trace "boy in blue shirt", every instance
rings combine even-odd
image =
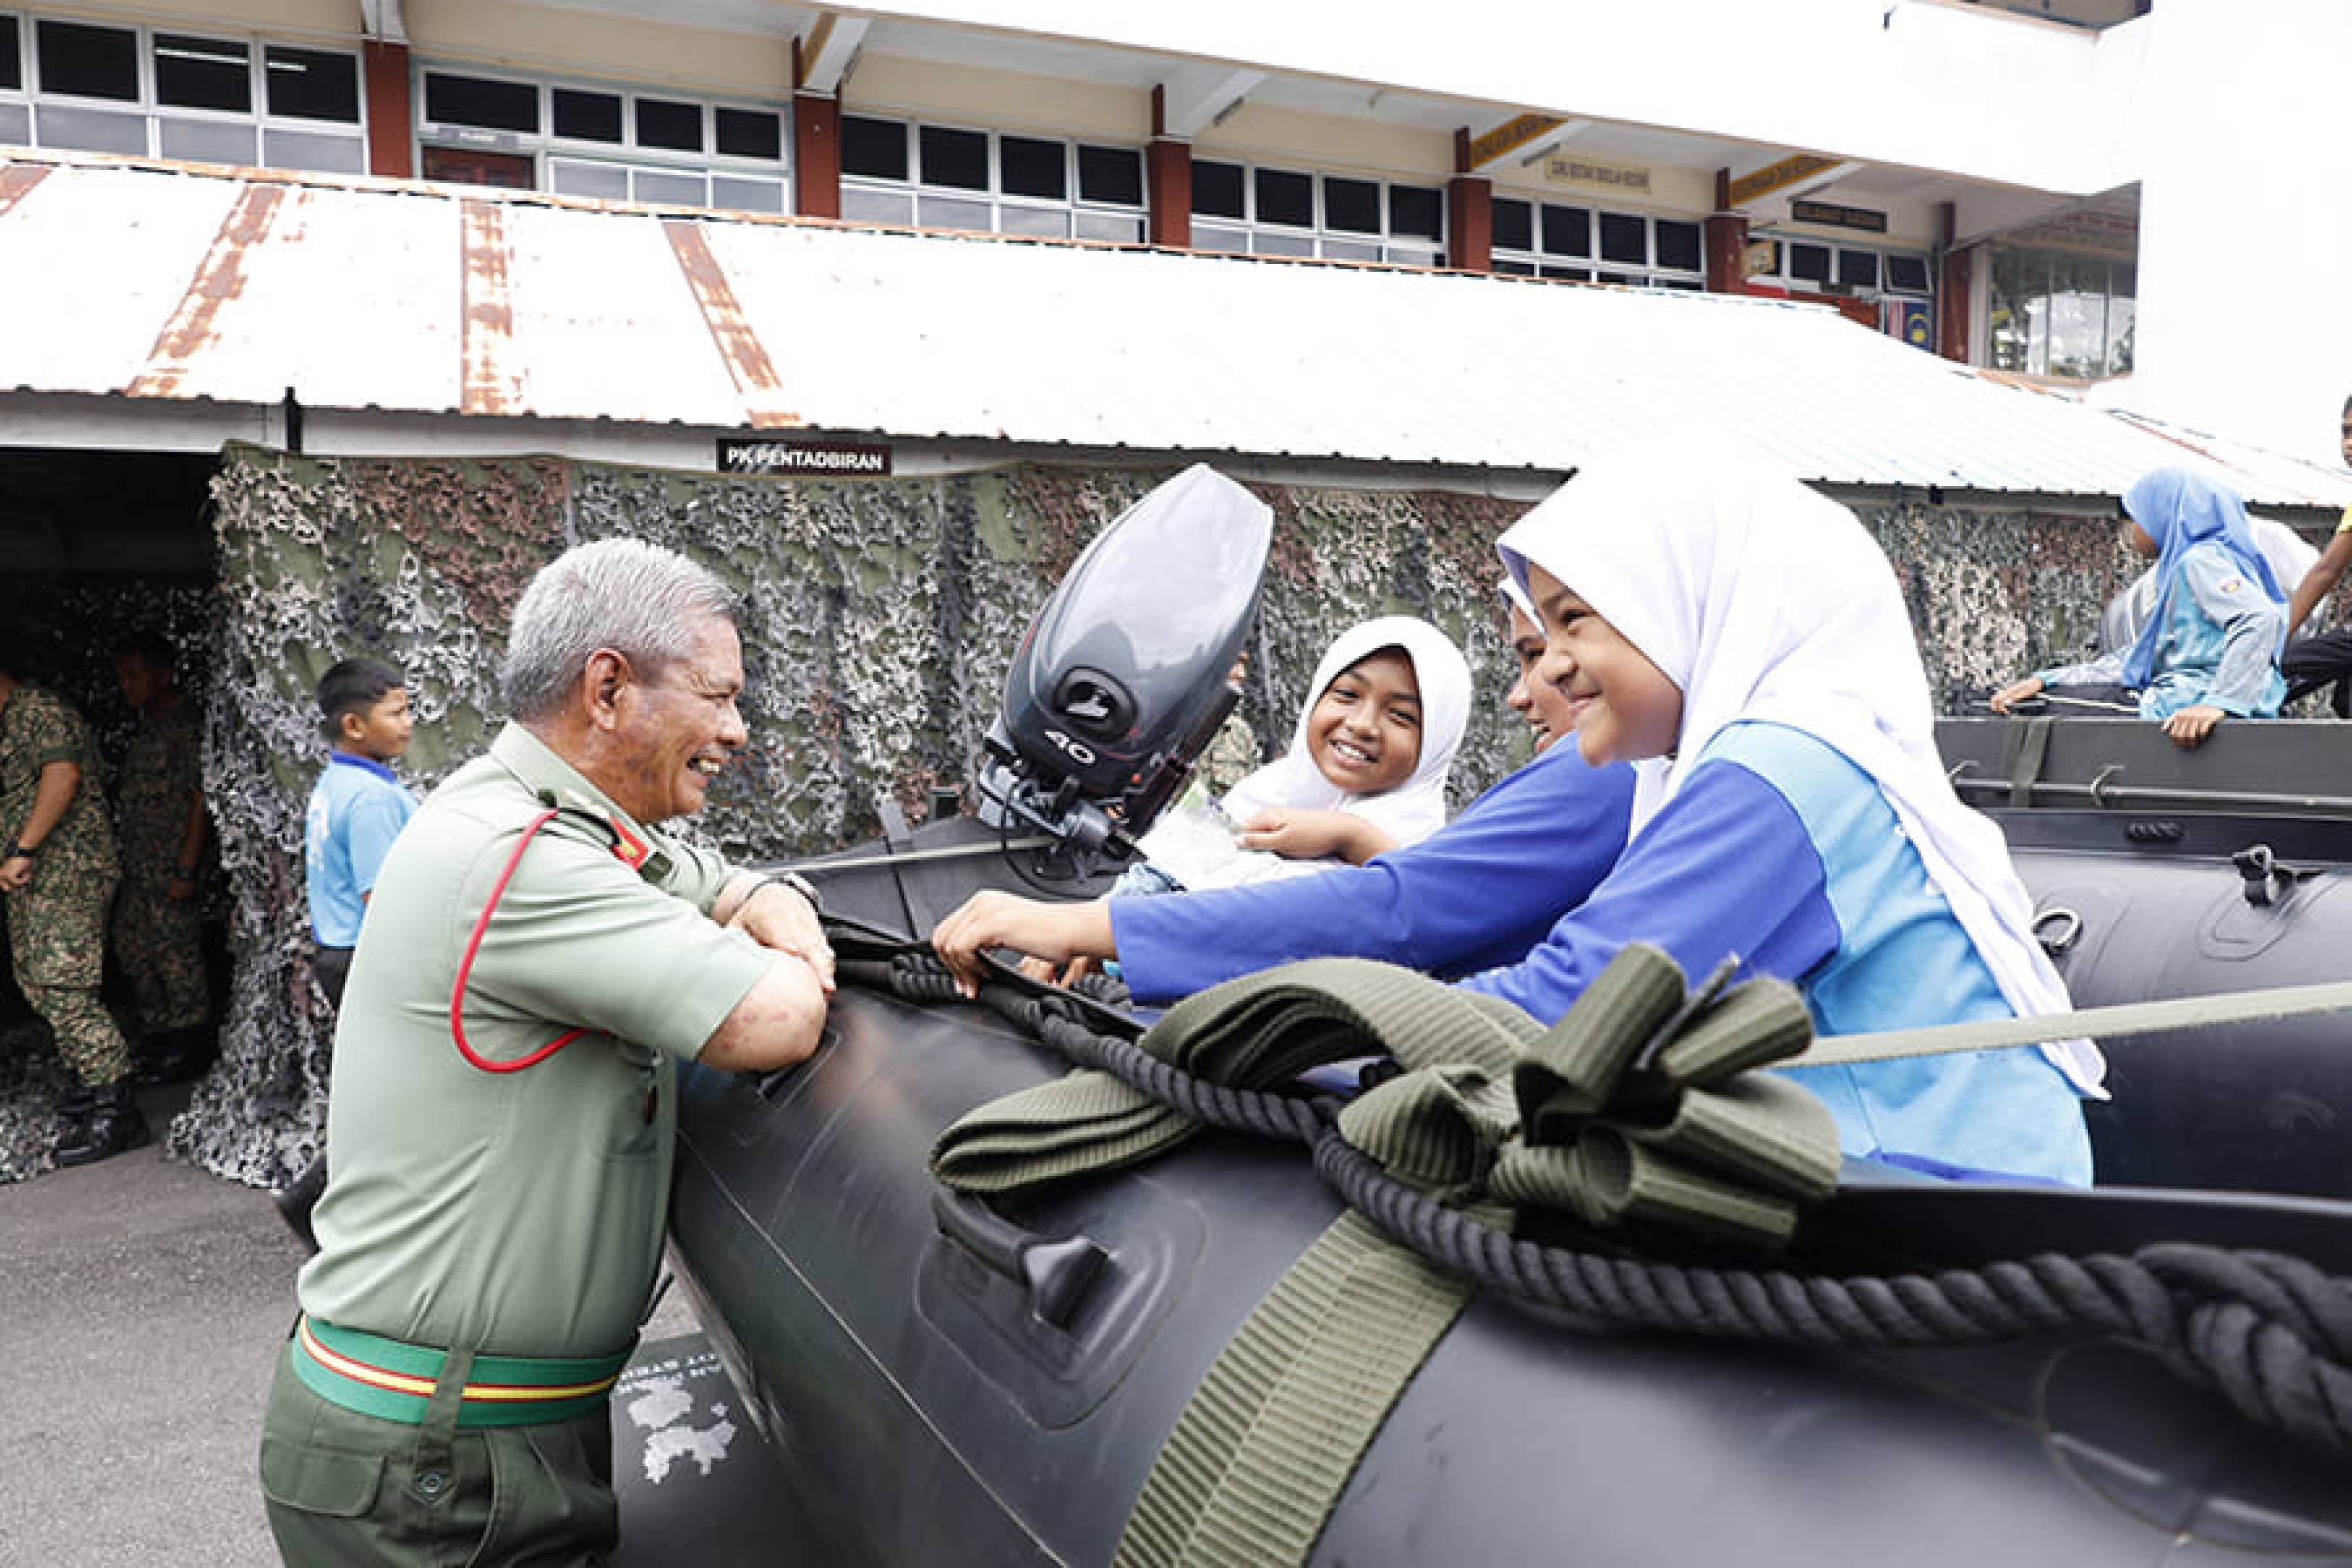
[[[315,953],[313,969],[330,1000],[339,1006],[366,905],[386,853],[417,804],[390,766],[409,746],[415,722],[400,672],[380,660],[362,658],[339,662],[320,679],[317,697],[334,752],[310,795],[305,819],[306,882]]]

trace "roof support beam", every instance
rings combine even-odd
[[[854,65],[872,25],[871,19],[824,13],[806,37],[797,40],[798,78],[794,90],[803,93],[830,95],[838,93],[842,82]]]
[[[363,38],[374,41],[404,45],[409,42],[405,18],[404,0],[361,0]]]
[[[1268,77],[1265,72],[1202,62],[1182,66],[1160,85],[1160,135],[1186,141],[1229,116]]]

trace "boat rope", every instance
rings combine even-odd
[[[992,979],[981,987],[982,1003],[1080,1067],[1097,1068],[1188,1124],[1202,1124],[1308,1144],[1318,1173],[1381,1232],[1444,1268],[1522,1300],[1600,1321],[1690,1334],[1811,1345],[1913,1347],[1989,1343],[2056,1331],[2115,1336],[2145,1347],[2183,1378],[2217,1389],[2245,1417],[2337,1449],[2352,1449],[2352,1282],[2286,1255],[2186,1244],[2158,1244],[2126,1253],[2044,1254],[1969,1268],[1883,1277],[1804,1275],[1783,1269],[1695,1267],[1520,1237],[1461,1207],[1462,1197],[1422,1171],[1399,1172],[1348,1139],[1339,1099],[1215,1082],[1087,1021],[1097,1012],[1090,1003]],[[953,978],[929,951],[909,947],[881,962],[843,961],[844,977],[920,1003],[956,1000]],[[1359,1037],[1340,1047],[1360,1055],[1395,1043]],[[1662,1043],[1654,1030],[1624,1058],[1653,1054]],[[1181,1131],[1142,1140],[1155,1151],[1183,1137]],[[1443,1048],[1412,1051],[1427,1060]]]

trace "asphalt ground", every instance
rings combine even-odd
[[[159,1141],[128,1154],[0,1187],[0,1568],[119,1568],[131,1563],[234,1568],[277,1563],[256,1474],[259,1425],[269,1384],[295,1313],[294,1279],[305,1256],[267,1195],[162,1156]],[[668,1291],[615,1398],[615,1467],[624,1520],[623,1563],[790,1562],[774,1548],[797,1537],[777,1497],[773,1465],[711,1356],[683,1291]],[[158,1132],[189,1098],[185,1088],[141,1091],[142,1109]]]

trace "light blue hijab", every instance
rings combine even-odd
[[[2284,607],[2288,602],[2253,536],[2243,501],[2235,494],[2186,468],[2161,468],[2149,472],[2134,483],[2124,498],[2125,511],[2158,544],[2159,555],[2154,571],[2158,586],[2156,608],[2141,629],[2123,666],[2123,684],[2135,689],[2147,686],[2184,555],[2195,545],[2212,542],[2226,550],[2271,601]]]

